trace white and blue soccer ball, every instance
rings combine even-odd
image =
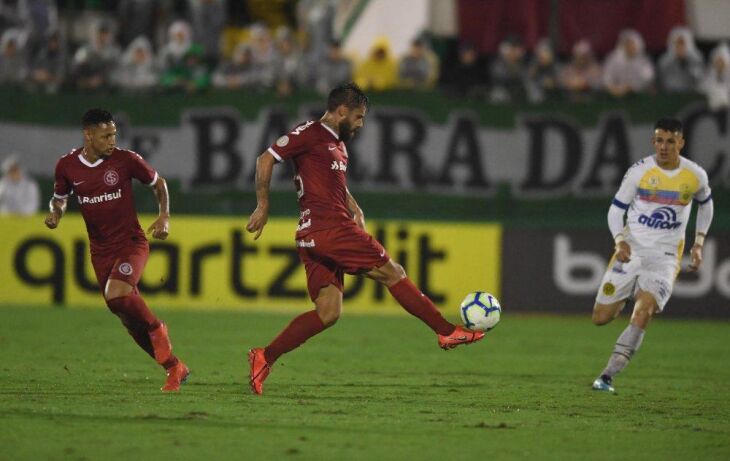
[[[471,330],[484,331],[490,330],[496,326],[500,319],[502,309],[500,304],[496,297],[486,292],[478,292],[471,292],[465,297],[460,306],[460,314],[465,327]]]

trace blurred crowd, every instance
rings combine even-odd
[[[646,53],[640,33],[627,29],[619,35],[614,50],[602,59],[595,55],[587,39],[574,43],[571,56],[558,56],[549,40],[544,38],[529,54],[519,37],[508,37],[500,44],[497,56],[480,56],[472,44],[461,43],[454,60],[434,52],[427,35],[414,38],[404,56],[394,56],[387,38],[375,38],[368,56],[352,56],[345,52],[333,33],[334,2],[329,0],[272,1],[268,4],[290,5],[292,10],[278,18],[252,15],[248,6],[267,2],[212,0],[118,0],[107,3],[114,8],[80,9],[71,14],[59,14],[59,2],[52,0],[0,0],[0,85],[13,85],[40,92],[74,91],[163,92],[201,92],[210,89],[269,89],[284,97],[302,88],[324,92],[339,82],[353,80],[369,92],[405,88],[417,90],[439,88],[451,94],[498,103],[517,101],[539,102],[555,98],[582,101],[602,92],[618,99],[632,94],[662,92],[698,92],[704,94],[713,109],[730,106],[730,47],[721,42],[705,57],[698,49],[690,29],[678,26],[669,33],[665,53],[655,58]]]

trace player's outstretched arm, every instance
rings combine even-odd
[[[273,169],[276,159],[267,150],[257,158],[256,167],[256,174],[255,178],[256,184],[257,207],[250,216],[246,229],[250,233],[255,233],[254,240],[259,238],[268,219],[269,207],[269,190]]]
[[[364,230],[365,228],[365,224],[364,213],[354,198],[351,194],[348,187],[346,190],[347,194],[347,206],[353,219],[360,228]]]
[[[55,229],[58,225],[67,208],[67,199],[60,199],[53,197],[49,203],[49,212],[45,219],[45,225],[51,229]]]
[[[147,230],[147,233],[152,235],[153,238],[163,240],[167,238],[169,234],[169,219],[170,215],[169,202],[169,194],[165,178],[159,177],[158,178],[153,188],[154,193],[158,203],[159,215],[157,219],[151,224]]]

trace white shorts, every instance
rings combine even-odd
[[[665,253],[659,253],[655,252],[642,254],[633,251],[630,261],[626,263],[621,263],[612,258],[602,280],[595,302],[603,304],[610,304],[626,299],[635,294],[640,290],[652,294],[657,303],[657,312],[662,312],[672,293],[673,287],[679,268],[679,260],[677,256],[669,252]]]

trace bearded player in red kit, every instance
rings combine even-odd
[[[256,160],[256,178],[257,207],[251,215],[246,228],[258,238],[267,222],[269,210],[269,188],[274,163],[292,160],[296,171],[294,178],[300,209],[300,219],[296,234],[296,245],[307,276],[308,293],[316,308],[296,317],[266,348],[252,348],[248,354],[250,370],[249,383],[254,394],[263,394],[263,383],[278,358],[334,324],[340,316],[343,302],[343,273],[360,274],[384,284],[402,307],[428,325],[437,335],[439,347],[446,350],[483,339],[485,333],[467,330],[446,321],[431,301],[408,278],[402,266],[393,261],[381,244],[365,231],[364,214],[346,186],[347,152],[345,144],[362,126],[368,107],[368,98],[356,84],[348,83],[335,87],[328,96],[327,111],[320,120],[306,122],[280,138]]]
[[[89,109],[82,118],[84,145],[63,156],[56,164],[54,194],[50,202],[50,211],[45,220],[47,227],[56,229],[66,209],[68,197],[72,194],[76,195],[89,237],[92,264],[108,308],[119,317],[136,343],[166,370],[167,378],[161,391],[177,391],[191,372],[173,353],[166,325],[156,318],[140,296],[137,286],[149,254],[149,244],[138,221],[132,194],[132,178],[153,188],[159,207],[159,216],[147,230],[154,238],[165,240],[169,231],[169,198],[166,181],[135,152],[116,148],[116,126],[112,116],[107,110]]]

